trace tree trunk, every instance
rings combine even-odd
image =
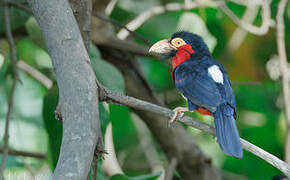
[[[63,121],[63,136],[59,160],[57,166],[53,175],[53,179],[62,179],[85,180],[88,174],[99,134],[98,103],[98,94],[97,87],[95,83],[95,75],[90,65],[90,60],[82,39],[78,26],[70,6],[67,0],[29,0],[28,2],[32,9],[33,13],[39,24],[42,30],[50,56],[51,56],[59,89],[60,99],[60,103]]]

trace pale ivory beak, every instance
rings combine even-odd
[[[163,39],[165,40],[161,40],[152,45],[150,49],[149,50],[150,53],[162,54],[166,54],[172,51],[172,50],[176,50],[176,48],[170,45],[169,40],[170,39]]]

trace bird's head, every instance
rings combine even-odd
[[[210,53],[208,48],[201,37],[193,33],[185,31],[180,31],[175,33],[168,39],[161,40],[155,43],[149,50],[150,53],[153,53],[161,55],[161,57],[166,58],[175,57],[179,50],[180,51],[185,51],[183,50],[190,52],[191,56],[194,57],[210,56]]]

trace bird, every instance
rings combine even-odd
[[[161,59],[172,58],[172,76],[174,84],[177,89],[184,97],[187,101],[188,107],[177,107],[173,110],[174,114],[170,121],[171,123],[175,121],[179,115],[183,115],[184,112],[189,112],[196,111],[203,115],[209,115],[213,116],[214,120],[216,135],[218,143],[221,149],[225,154],[239,158],[243,157],[242,145],[235,121],[237,118],[237,111],[235,97],[229,78],[225,69],[221,64],[214,60],[206,44],[199,35],[186,31],[179,31],[174,33],[170,38],[161,40],[152,45],[149,50],[149,53],[161,55]]]

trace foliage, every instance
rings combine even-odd
[[[239,117],[237,121],[241,137],[253,143],[275,155],[283,160],[283,147],[285,135],[284,120],[279,102],[281,90],[280,84],[269,79],[265,69],[265,65],[271,56],[277,53],[274,30],[270,31],[267,35],[261,37],[247,35],[241,47],[234,52],[229,52],[227,44],[236,27],[231,20],[218,10],[213,8],[197,9],[187,11],[169,12],[150,19],[136,31],[147,39],[152,42],[168,37],[177,30],[184,29],[201,34],[210,47],[214,58],[225,66],[232,81],[260,81],[259,85],[243,85],[232,83],[236,96]],[[27,172],[27,166],[35,171],[40,171],[44,166],[52,172],[56,165],[58,158],[62,132],[62,125],[54,119],[54,113],[58,100],[58,93],[56,83],[48,90],[37,81],[22,71],[20,77],[22,83],[18,83],[15,97],[15,107],[10,132],[10,147],[19,150],[44,153],[47,157],[45,161],[31,158],[24,158],[17,156],[9,156],[7,162],[8,171]],[[100,103],[99,110],[103,136],[107,126],[111,122],[113,129],[113,140],[118,159],[126,175],[117,174],[111,177],[106,177],[99,164],[98,174],[101,173],[100,179],[121,180],[153,180],[159,177],[160,173],[149,174],[151,170],[140,141],[132,113],[128,107],[113,104]],[[15,32],[25,31],[16,36],[17,57],[39,70],[55,82],[50,58],[46,49],[41,32],[34,18],[20,10],[11,7],[10,12],[12,16],[12,27]],[[255,156],[246,152],[243,159],[237,159],[226,156],[220,151],[215,141],[210,136],[191,128],[187,128],[193,139],[212,160],[217,167],[231,173],[240,175],[248,179],[271,179],[274,175],[281,174],[278,170]],[[184,101],[174,90],[171,78],[171,65],[166,61],[161,61],[148,57],[140,57],[139,61],[145,77],[154,90],[166,100],[170,107],[175,107],[179,105],[186,105]],[[105,86],[121,93],[125,93],[125,81],[120,70],[102,58],[98,49],[95,45],[91,44],[90,53],[91,63],[98,79]],[[0,37],[0,144],[3,145],[3,137],[5,117],[7,110],[7,98],[10,91],[12,77],[11,64],[9,64],[9,50],[6,40]],[[136,3],[136,0],[121,0],[112,13],[111,18],[122,23],[126,23],[142,11],[155,5],[161,4],[165,1],[153,0]],[[166,158],[152,137],[151,142],[158,155],[162,165],[166,164]],[[290,7],[288,2],[286,21],[286,42],[290,42],[290,28],[289,24],[290,14]],[[245,8],[230,2],[229,6],[239,17],[243,15]],[[189,114],[211,124],[212,119],[195,114]],[[272,14],[276,13],[276,0],[271,5]],[[3,21],[0,21],[0,36],[3,32]],[[256,18],[255,23],[259,24],[261,20],[260,15]],[[2,19],[2,9],[0,5],[0,19]],[[287,53],[290,49],[290,44],[287,43]],[[140,40],[135,41],[142,44]],[[1,62],[3,56],[5,60]]]
[[[157,172],[159,173],[149,174],[139,176],[131,177],[130,177],[120,174],[115,175],[110,178],[110,180],[156,180],[161,174],[161,172]]]

